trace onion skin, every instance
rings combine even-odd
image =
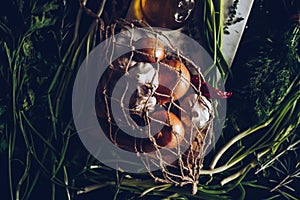
[[[190,13],[194,6],[194,2],[193,1],[189,1],[188,5],[183,5],[185,4],[181,1],[171,0],[140,0],[140,4],[141,12],[143,17],[151,26],[156,27],[162,27],[170,29],[174,29],[174,30],[184,26],[186,23],[190,15]],[[184,15],[183,16],[182,19],[177,17],[180,12],[180,16]],[[184,10],[181,8],[185,8]]]
[[[159,85],[156,91],[156,97],[158,101],[159,104],[162,105],[171,101],[171,96],[173,97],[173,101],[179,99],[184,96],[189,89],[190,88],[190,84],[191,76],[188,69],[187,68],[181,61],[177,60],[165,60],[160,66],[158,74]]]
[[[103,121],[102,123],[100,122],[105,133],[107,138],[115,145],[122,149],[132,152],[149,153],[155,151],[160,148],[164,147],[165,148],[177,148],[183,140],[185,132],[184,127],[179,118],[175,114],[162,110],[164,111],[157,111],[152,114],[151,117],[153,119],[150,126],[154,127],[155,126],[162,126],[158,121],[166,125],[157,133],[153,137],[155,141],[156,145],[154,143],[150,138],[144,138],[134,137],[124,132],[115,125],[111,131],[109,128],[107,122]]]
[[[135,44],[135,47],[136,49],[134,57],[137,61],[154,63],[163,60],[165,57],[165,51],[164,46],[158,39],[152,38],[141,38],[143,39],[139,39]]]
[[[163,111],[157,111],[152,114],[151,117],[155,119],[163,122],[169,125],[170,126],[164,126],[161,130],[160,132],[153,136],[155,137],[156,143],[160,146],[168,148],[177,148],[183,139],[185,133],[183,125],[181,121],[176,115],[171,112]],[[152,122],[153,124],[159,122]]]

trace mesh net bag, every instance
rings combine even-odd
[[[139,157],[150,175],[157,181],[165,183],[170,183],[181,186],[192,184],[192,193],[196,193],[199,174],[206,150],[210,143],[212,132],[212,122],[214,114],[207,86],[199,67],[194,64],[192,60],[185,56],[162,31],[154,29],[140,22],[121,20],[107,30],[107,36],[112,36],[107,42],[107,53],[106,57],[109,61],[109,65],[100,79],[97,88],[95,100],[96,113],[100,124],[110,142],[119,148],[135,154]],[[113,56],[121,48],[127,49],[124,54],[113,60]],[[114,36],[117,32],[121,32],[121,37],[115,38]],[[136,31],[139,26],[143,28]]]

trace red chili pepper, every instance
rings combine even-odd
[[[201,86],[200,90],[202,94],[203,95],[208,98],[226,99],[231,97],[232,96],[232,92],[224,92],[215,88],[207,83],[203,81],[201,81]],[[193,75],[192,79],[191,81],[193,85],[197,88],[199,87],[200,79],[198,75]]]

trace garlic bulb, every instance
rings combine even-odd
[[[152,85],[155,90],[158,86],[158,75],[157,71],[153,66],[152,64],[143,62],[138,62],[134,65],[131,67],[133,68],[129,70],[128,78],[131,80],[132,86],[140,86],[148,84],[148,85]]]
[[[130,99],[130,108],[132,112],[153,111],[155,106],[157,102],[155,97],[152,96],[154,92],[158,86],[158,75],[157,71],[153,66],[152,64],[148,63],[141,62],[137,62],[129,71],[127,77],[128,77],[129,87],[134,87],[134,91]]]
[[[184,110],[182,114],[181,118],[184,124],[191,129],[196,130],[204,127],[209,120],[211,116],[210,112],[212,108],[211,102],[210,102],[204,97],[196,94],[192,94],[183,99],[181,103],[181,105]]]

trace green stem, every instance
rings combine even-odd
[[[69,145],[70,135],[70,131],[68,131],[67,136],[67,138],[64,145],[63,144],[63,148],[61,153],[61,157],[57,167],[56,168],[52,174],[52,178],[50,179],[53,179],[57,174],[62,166],[65,159],[65,156]]]
[[[226,144],[220,149],[213,159],[210,165],[210,169],[214,169],[214,168],[221,157],[232,145],[238,141],[239,141],[245,137],[253,133],[257,132],[257,131],[266,127],[272,122],[273,118],[271,118],[266,122],[253,128],[247,130],[239,134],[233,138]]]
[[[20,193],[21,187],[23,183],[29,175],[30,164],[31,164],[30,154],[31,153],[27,152],[26,161],[25,169],[23,175],[19,181],[18,184],[16,191],[16,200],[20,200],[21,199],[20,197]]]

